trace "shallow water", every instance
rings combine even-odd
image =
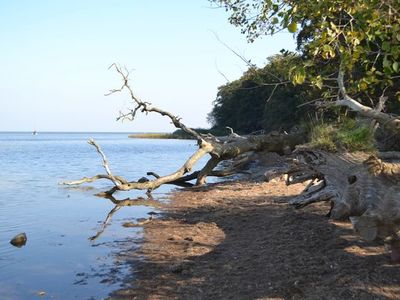
[[[103,181],[77,188],[60,186],[59,182],[104,173],[99,154],[85,142],[92,137],[99,143],[107,156],[114,174],[125,176],[130,179],[137,179],[145,175],[147,171],[154,171],[162,175],[176,170],[196,148],[194,141],[131,139],[127,138],[127,134],[105,133],[40,133],[35,136],[30,133],[0,133],[0,299],[32,299],[42,291],[46,293],[45,298],[56,299],[101,299],[119,287],[129,268],[118,259],[121,252],[134,249],[139,246],[141,235],[141,228],[123,228],[122,223],[146,216],[155,208],[140,206],[122,208],[115,213],[110,224],[94,242],[87,239],[101,229],[102,223],[114,205],[108,200],[93,195],[98,192],[111,187],[109,182]],[[21,232],[27,233],[27,244],[20,249],[8,244],[12,237]],[[116,194],[116,198],[144,196],[142,191]],[[160,198],[172,188],[167,186],[161,188],[153,195]]]

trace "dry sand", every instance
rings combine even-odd
[[[400,299],[400,266],[391,264],[389,255],[382,244],[364,242],[354,233],[349,222],[334,222],[325,217],[329,209],[328,204],[315,204],[301,210],[295,210],[286,204],[289,198],[301,192],[304,186],[300,184],[287,187],[282,181],[266,182],[233,181],[179,191],[173,194],[162,215],[144,226],[144,240],[140,251],[126,257],[134,263],[132,279],[126,281],[125,288],[113,293],[112,299],[351,299]]]

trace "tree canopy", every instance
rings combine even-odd
[[[302,57],[302,62],[291,67],[289,75],[294,84],[308,83],[320,89],[326,99],[332,99],[339,96],[341,87],[337,80],[341,72],[346,93],[355,97],[358,101],[374,107],[379,101],[379,97],[385,93],[390,99],[389,106],[398,106],[399,86],[396,81],[400,76],[400,0],[363,0],[359,1],[347,0],[322,1],[286,0],[273,1],[269,0],[209,0],[214,4],[224,7],[230,14],[229,21],[240,28],[250,42],[264,34],[274,34],[283,30],[287,30],[293,33],[297,40],[298,49]]]
[[[300,121],[304,116],[306,112],[305,107],[299,108],[297,107],[307,99],[311,98],[313,90],[301,85],[294,86],[289,82],[288,74],[290,67],[299,60],[298,56],[292,53],[286,52],[269,58],[267,64],[262,68],[249,68],[240,79],[228,83],[220,87],[212,111],[209,115],[209,120],[212,124],[214,128],[221,128],[226,126],[230,126],[240,133],[250,133],[255,131],[264,130],[268,132],[274,130],[288,130]]]

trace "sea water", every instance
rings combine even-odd
[[[113,215],[110,223],[96,240],[90,242],[89,237],[93,236],[100,230],[107,215],[115,206],[110,200],[94,195],[112,187],[112,183],[105,180],[76,187],[59,185],[60,182],[105,173],[100,155],[86,141],[91,137],[101,146],[108,159],[113,174],[123,176],[130,180],[137,180],[150,170],[162,175],[176,171],[196,149],[195,141],[179,140],[165,140],[131,139],[124,133],[38,133],[4,132],[0,134],[0,299],[30,299],[42,296],[48,299],[100,299],[106,297],[110,292],[119,288],[127,276],[132,276],[134,265],[128,265],[121,260],[121,253],[128,251],[135,251],[140,245],[142,233],[140,228],[126,228],[121,225],[125,222],[133,222],[139,218],[148,217],[147,212],[156,211],[153,207],[141,206],[123,207]],[[21,232],[25,232],[27,236],[27,244],[20,249],[9,244],[10,239]],[[126,193],[119,192],[114,196],[118,199],[131,198],[145,196],[143,191],[133,191]],[[153,197],[162,199],[172,187],[166,186],[157,190]]]

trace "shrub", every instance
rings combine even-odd
[[[340,146],[344,147],[348,151],[372,151],[376,150],[376,146],[373,132],[368,124],[357,121],[353,119],[346,119],[340,126],[336,136],[337,142]]]
[[[319,123],[321,124],[312,124],[312,126],[310,132],[310,140],[309,147],[328,151],[333,152],[337,150],[336,144],[334,142],[334,138],[336,130],[333,125],[329,124]]]
[[[369,125],[363,122],[348,118],[343,121],[335,124],[317,123],[311,125],[309,146],[313,148],[334,152],[339,150],[343,150],[351,152],[358,151],[364,151],[371,152],[377,149],[373,133]]]

